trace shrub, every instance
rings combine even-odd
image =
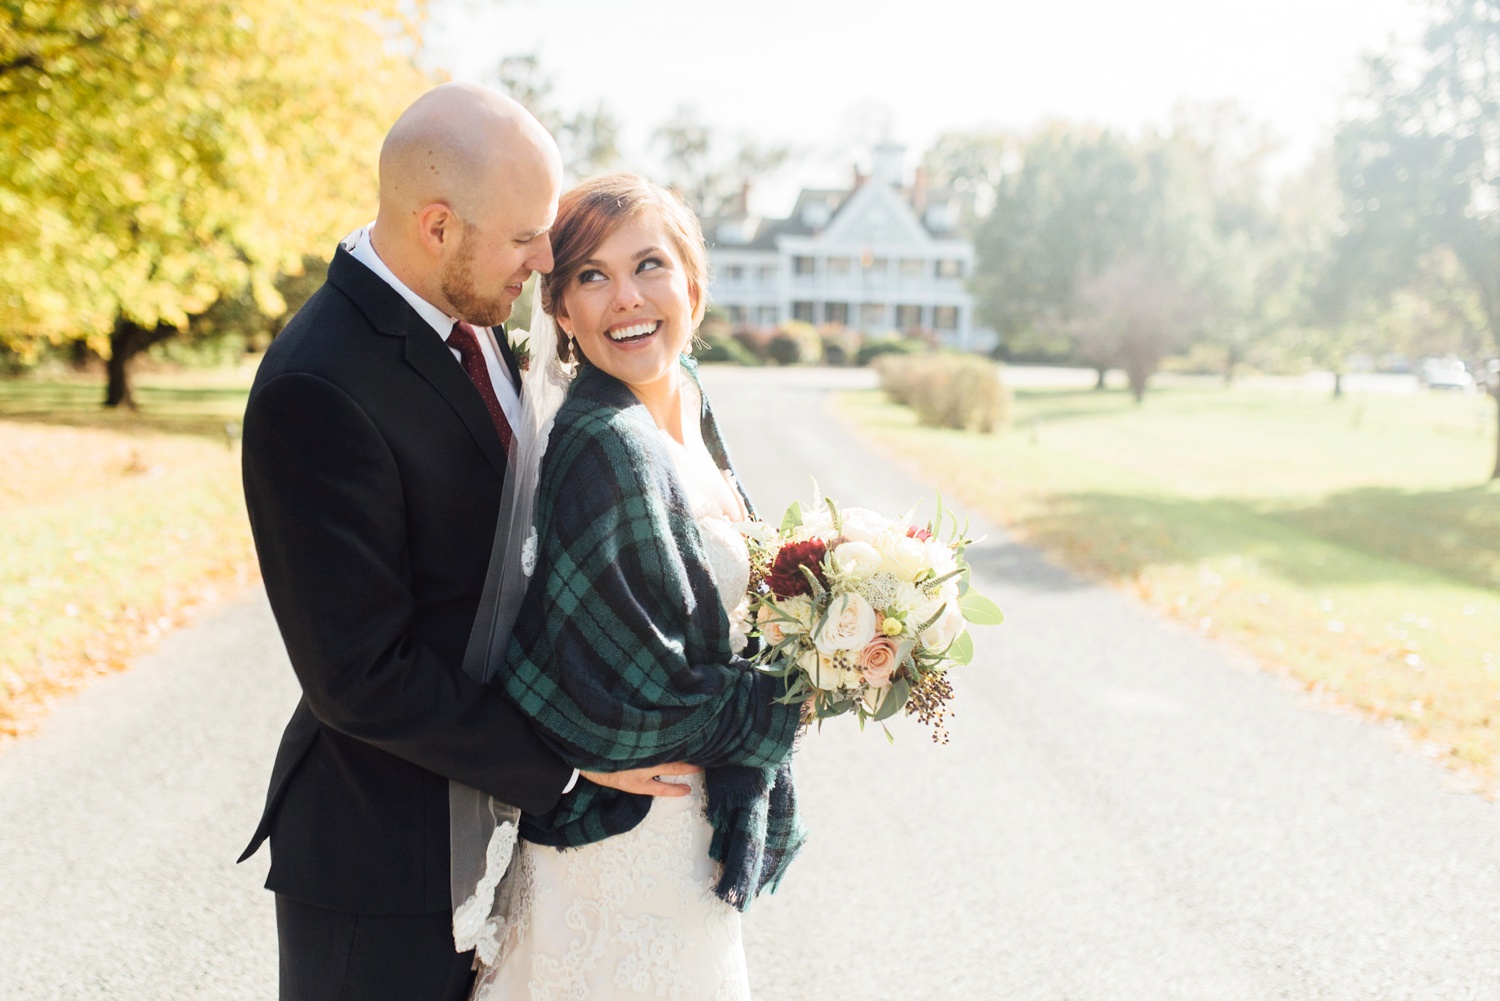
[[[930,347],[923,339],[908,337],[893,337],[868,341],[856,351],[855,360],[856,365],[868,365],[879,357],[887,355],[910,355],[923,354],[931,351]]]
[[[763,364],[769,361],[768,344],[771,334],[760,329],[749,327],[738,327],[733,331],[731,338],[759,363]]]
[[[947,354],[908,356],[888,353],[877,361],[881,387],[894,402],[911,407],[923,425],[991,433],[1001,428],[1008,422],[1011,398],[1001,379],[1001,367],[979,356]]]
[[[813,364],[822,359],[822,343],[817,331],[812,325],[802,321],[789,321],[779,325],[767,343],[768,358],[780,365]]]
[[[862,344],[862,336],[859,332],[837,324],[825,324],[817,329],[821,340],[823,362],[828,365],[841,366],[854,364]]]
[[[711,362],[728,363],[747,366],[757,366],[762,364],[761,360],[740,342],[731,336],[718,333],[700,333],[700,343],[693,348],[693,354],[700,362]]]

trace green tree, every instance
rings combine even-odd
[[[402,0],[266,0],[251,6],[224,0],[34,0],[8,4],[0,23],[0,271],[0,336],[18,356],[34,356],[41,345],[82,338],[108,362],[107,406],[132,405],[128,362],[156,342],[183,335],[219,300],[249,293],[262,311],[272,316],[284,310],[277,277],[299,273],[304,254],[326,255],[331,242],[373,207],[376,157],[385,126],[427,83],[410,62],[423,5]]]
[[[957,225],[960,232],[972,235],[994,206],[998,189],[1007,172],[1014,169],[1018,161],[1020,140],[1007,133],[981,132],[949,132],[941,135],[923,155],[922,166],[927,172],[929,182],[934,188],[954,192],[959,206]]]
[[[1336,140],[1339,174],[1346,200],[1338,301],[1348,305],[1361,293],[1376,295],[1420,281],[1425,262],[1440,248],[1452,254],[1480,306],[1489,336],[1489,353],[1500,353],[1500,3],[1495,0],[1434,0],[1434,17],[1419,46],[1408,52],[1398,50],[1369,60],[1360,111],[1340,126]],[[1497,452],[1490,478],[1500,478],[1500,438],[1497,434]],[[1500,392],[1495,392],[1497,421],[1500,425]]]
[[[1012,348],[1023,352],[1056,347],[1071,334],[1081,282],[1099,274],[1140,242],[1149,209],[1138,196],[1144,183],[1142,162],[1131,142],[1116,133],[1056,123],[1020,142],[1012,167],[1001,174],[994,188],[994,205],[975,235],[976,263],[972,284],[981,318],[1001,331]]]
[[[1162,141],[1171,151],[1170,203],[1177,213],[1183,247],[1183,265],[1201,311],[1202,341],[1222,351],[1224,382],[1230,383],[1238,366],[1290,323],[1302,301],[1299,274],[1304,263],[1294,227],[1298,217],[1284,212],[1272,192],[1267,163],[1280,147],[1268,128],[1233,101],[1182,104],[1175,108],[1171,130]]]

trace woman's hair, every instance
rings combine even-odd
[[[637,174],[615,173],[588,180],[562,195],[556,220],[550,232],[554,261],[553,269],[541,278],[540,289],[542,308],[556,320],[565,291],[597,249],[622,223],[648,214],[663,225],[683,265],[690,290],[701,309],[706,306],[708,275],[707,252],[700,222],[678,195]],[[572,348],[559,323],[558,330],[558,358],[571,361]]]

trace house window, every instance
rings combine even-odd
[[[775,286],[777,279],[778,269],[776,265],[762,265],[759,270],[759,281],[762,286]]]
[[[934,308],[934,327],[940,330],[956,330],[958,326],[958,307],[952,306],[939,306]]]
[[[874,275],[883,275],[887,272],[888,260],[882,257],[867,257],[865,260],[865,269],[867,274]]]
[[[827,271],[829,275],[848,275],[851,270],[851,258],[840,256],[838,257],[829,257],[827,260]]]
[[[761,306],[757,308],[756,321],[757,325],[761,327],[773,327],[777,322],[777,310],[775,306]]]
[[[883,330],[887,328],[886,313],[886,305],[878,303],[865,303],[860,306],[859,314],[860,328],[866,331],[872,331]]]
[[[825,303],[824,308],[824,323],[847,326],[849,316],[848,303]]]
[[[742,281],[745,275],[745,269],[743,265],[733,264],[727,265],[724,269],[723,276],[726,281],[736,283]]]
[[[793,266],[793,274],[800,276],[812,276],[815,272],[815,259],[810,256],[794,256],[792,260]]]
[[[724,308],[728,322],[733,325],[738,326],[744,323],[746,314],[745,308],[740,305],[727,305]]]
[[[794,320],[810,323],[815,323],[815,310],[814,303],[806,301],[797,301],[792,304],[792,312]]]
[[[963,278],[963,261],[956,259],[941,259],[936,262],[936,275],[940,278]]]
[[[896,310],[896,328],[904,331],[920,328],[922,324],[922,310],[920,305],[897,305]]]
[[[899,264],[899,275],[904,279],[920,279],[924,273],[924,261],[919,258],[902,258]]]

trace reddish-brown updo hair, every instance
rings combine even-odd
[[[700,314],[707,301],[708,267],[707,252],[700,222],[678,195],[639,175],[631,173],[613,173],[588,180],[567,192],[560,200],[557,218],[550,232],[554,261],[553,269],[540,280],[541,307],[556,321],[565,291],[600,245],[623,223],[647,214],[662,223],[684,267],[689,288]],[[573,359],[570,340],[558,324],[558,357],[565,362]]]

